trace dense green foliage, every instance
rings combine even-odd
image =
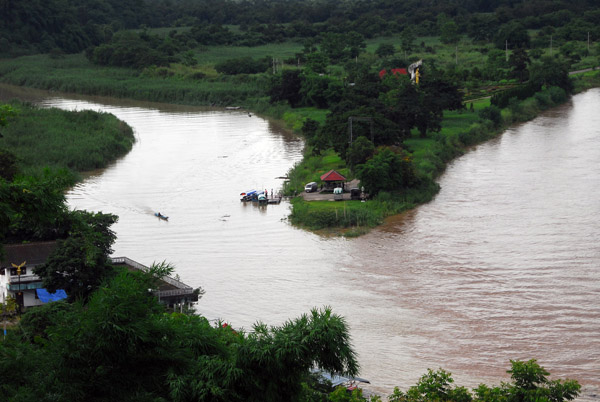
[[[67,53],[80,51],[90,46],[106,42],[119,29],[127,28],[193,26],[195,31],[189,33],[189,38],[202,45],[233,43],[244,45],[258,45],[291,38],[310,38],[355,32],[365,38],[400,33],[408,28],[416,35],[432,34],[441,36],[444,43],[453,44],[464,34],[477,41],[495,40],[499,48],[504,48],[508,39],[512,48],[530,44],[534,46],[544,43],[551,33],[556,41],[582,40],[589,31],[596,38],[600,37],[598,4],[592,0],[585,0],[574,3],[566,1],[525,0],[515,1],[498,0],[485,2],[468,0],[449,2],[439,0],[424,2],[413,0],[396,3],[380,0],[370,2],[321,0],[308,2],[297,0],[246,1],[228,0],[217,1],[203,0],[191,2],[187,0],[137,0],[123,3],[115,0],[48,0],[27,2],[4,1],[0,8],[0,52],[6,54],[22,54],[28,52],[46,52],[56,49]],[[525,30],[542,30],[543,34],[531,41]],[[233,32],[223,25],[240,25],[239,32]]]
[[[92,292],[98,288],[104,279],[112,274],[112,270],[108,263],[108,257],[112,252],[111,246],[116,239],[116,235],[109,227],[117,221],[117,217],[111,214],[93,213],[82,211],[74,211],[69,214],[69,224],[68,237],[58,241],[58,246],[44,264],[35,267],[33,272],[42,279],[44,288],[53,293],[58,289],[63,289],[67,294],[70,301],[87,298]]]
[[[297,401],[301,392],[301,383],[308,377],[310,368],[317,367],[328,371],[355,375],[358,367],[349,342],[348,331],[345,321],[328,309],[316,310],[275,328],[257,323],[250,334],[235,330],[227,324],[213,326],[204,318],[196,315],[166,314],[157,300],[149,291],[166,272],[153,266],[149,274],[123,270],[93,293],[86,304],[78,303],[69,306],[61,302],[49,304],[26,313],[21,323],[22,331],[13,331],[0,346],[0,400],[21,400],[33,396],[40,401],[70,400],[107,401],[159,400],[182,401]]]
[[[0,244],[12,241],[35,240],[51,240],[65,235],[68,229],[67,208],[65,204],[64,188],[73,183],[72,177],[63,173],[55,174],[46,170],[41,177],[18,176],[12,181],[0,180]]]
[[[116,158],[125,154],[132,148],[134,138],[132,128],[109,113],[101,113],[89,110],[81,111],[67,111],[56,109],[42,109],[26,103],[15,102],[10,105],[17,113],[3,130],[3,136],[0,140],[0,149],[4,149],[15,155],[20,171],[38,174],[43,167],[60,168],[67,168],[75,172],[82,172],[104,167]]]
[[[442,369],[435,371],[430,369],[427,374],[423,375],[417,384],[409,389],[404,393],[396,387],[393,393],[388,399],[389,402],[453,401],[458,402],[523,402],[527,401],[548,402],[560,402],[573,400],[579,395],[581,387],[575,380],[550,380],[546,377],[550,374],[533,359],[528,361],[511,361],[511,369],[507,371],[511,376],[512,383],[503,383],[499,386],[492,387],[482,384],[472,393],[464,387],[453,386],[454,381],[450,373]]]
[[[100,65],[122,67],[141,68],[151,66],[166,66],[171,62],[176,60],[173,56],[174,51],[173,46],[169,46],[168,41],[164,41],[156,36],[152,36],[145,34],[139,34],[127,31],[122,33],[116,33],[109,42],[88,50],[88,58],[95,63]]]
[[[411,157],[403,152],[396,152],[392,149],[388,147],[381,147],[365,163],[357,166],[357,176],[360,180],[361,185],[373,196],[382,191],[390,191],[407,189],[416,186],[419,182],[416,176]]]

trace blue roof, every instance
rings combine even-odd
[[[39,299],[44,303],[61,300],[66,298],[67,296],[66,292],[62,289],[58,289],[55,293],[49,293],[46,289],[42,288],[36,290]]]

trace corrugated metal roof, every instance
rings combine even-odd
[[[44,242],[35,242],[20,244],[4,244],[5,257],[0,262],[0,267],[10,267],[11,263],[20,264],[26,260],[26,266],[30,267],[44,263],[53,250],[56,248],[56,241],[46,241]]]

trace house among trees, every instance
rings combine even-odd
[[[408,75],[408,72],[406,68],[393,68],[392,70],[391,68],[391,73],[394,75]],[[382,78],[389,72],[385,69],[383,69],[379,71],[379,77]]]
[[[47,241],[45,242],[36,242],[21,244],[16,244],[4,245],[5,256],[0,260],[0,303],[4,303],[10,297],[14,298],[19,306],[23,308],[42,305],[48,293],[43,287],[41,278],[33,273],[33,268],[38,265],[43,264],[56,247],[56,241]],[[62,296],[65,291],[56,293]]]
[[[344,185],[346,181],[346,177],[334,170],[331,170],[323,175],[319,178],[324,182],[324,188],[328,189],[332,189],[338,187],[344,188]]]
[[[58,290],[54,293],[49,293],[43,286],[42,279],[33,273],[33,268],[44,263],[57,246],[56,241],[46,241],[21,244],[10,244],[4,245],[4,256],[0,261],[0,304],[5,303],[8,298],[14,298],[23,311],[29,307],[38,306],[51,301],[62,299],[68,297],[63,290]],[[168,277],[163,277],[158,289],[151,289],[152,293],[156,295],[160,302],[172,308],[182,308],[198,301],[199,292],[178,280]],[[149,268],[126,257],[110,258],[110,263],[115,266],[124,266],[131,270],[149,271]]]

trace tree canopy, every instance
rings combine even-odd
[[[156,286],[156,280],[165,274],[164,267],[153,265],[148,273],[123,270],[92,293],[87,304],[79,302],[69,306],[62,302],[52,303],[26,313],[22,321],[23,331],[12,331],[6,341],[0,344],[0,400],[16,400],[33,396],[40,401],[63,400],[86,400],[103,401],[126,400],[216,401],[294,401],[300,398],[302,387],[313,367],[340,374],[357,375],[358,367],[345,320],[327,308],[317,309],[274,328],[258,322],[248,334],[225,323],[215,326],[199,315],[167,314],[149,290]],[[20,367],[16,369],[14,357],[18,355]]]

